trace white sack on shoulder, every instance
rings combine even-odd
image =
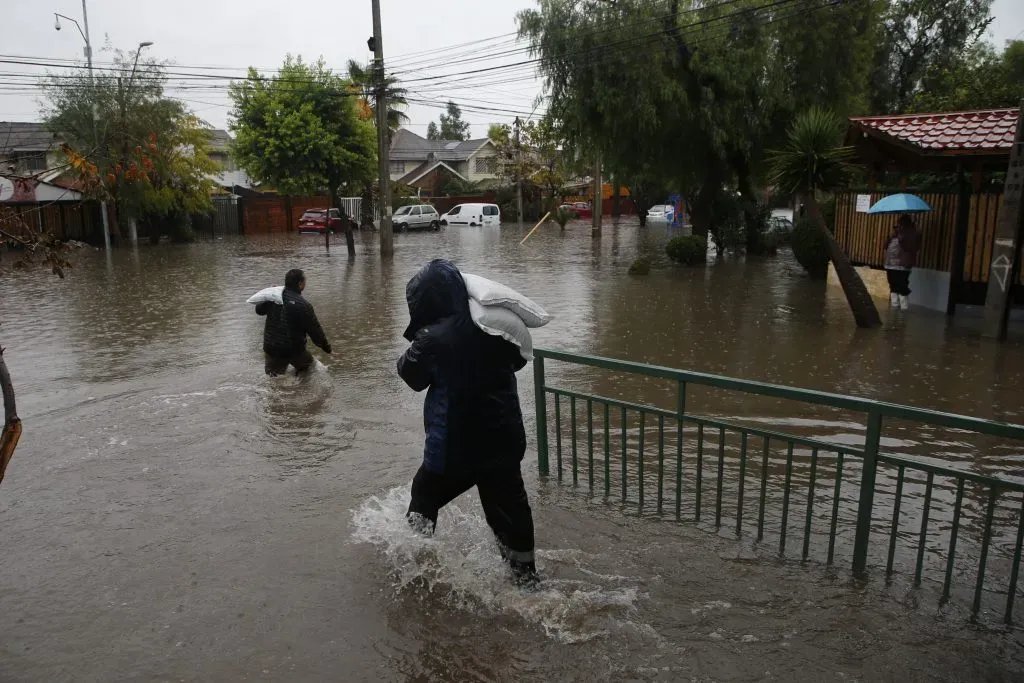
[[[552,320],[552,316],[545,311],[540,305],[510,287],[479,276],[463,273],[463,278],[467,288],[470,299],[475,300],[484,306],[495,306],[508,309],[517,315],[527,327],[533,328],[542,327]]]
[[[471,316],[475,324],[482,330],[488,334],[502,337],[518,347],[523,358],[528,361],[533,361],[532,344],[532,338],[523,320],[518,317],[512,310],[498,306],[485,306],[473,299],[469,299],[469,307]]]
[[[276,286],[274,287],[269,287],[259,291],[247,300],[247,304],[258,304],[270,301],[283,306],[283,286]]]

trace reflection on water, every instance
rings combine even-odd
[[[995,654],[1000,642],[916,617],[898,596],[854,594],[792,566],[745,562],[749,546],[603,505],[604,463],[596,462],[594,499],[536,480],[532,454],[525,469],[537,512],[542,565],[560,588],[555,599],[539,606],[508,592],[488,593],[490,550],[472,495],[459,502],[460,528],[445,547],[442,581],[423,580],[420,565],[353,538],[353,513],[408,482],[422,449],[421,401],[395,377],[394,361],[404,348],[405,282],[429,257],[449,257],[465,270],[501,280],[545,305],[556,320],[534,333],[536,345],[849,394],[1010,421],[1024,422],[1019,391],[1024,370],[1019,338],[1000,346],[929,312],[892,315],[881,332],[857,332],[840,292],[808,281],[790,257],[693,269],[674,268],[663,259],[664,229],[611,226],[597,239],[579,223],[564,232],[544,226],[522,246],[515,227],[396,236],[395,260],[381,263],[373,235],[362,234],[357,258],[324,253],[320,239],[295,236],[236,239],[117,252],[111,270],[98,252],[79,252],[67,281],[21,275],[0,277],[0,336],[16,383],[26,434],[0,494],[5,563],[1,581],[0,679],[145,678],[421,680],[630,679],[741,678],[773,673],[797,681],[902,671],[921,634],[930,636],[929,675],[952,680],[967,671],[998,680],[1019,665]],[[335,349],[309,377],[266,378],[260,353],[262,322],[243,301],[296,266],[307,271],[307,293]],[[727,420],[855,446],[864,439],[861,416],[721,392],[693,390],[687,409]],[[884,434],[887,452],[941,460],[981,472],[1023,476],[1019,449],[957,433],[893,423]],[[671,385],[550,364],[549,383],[671,408],[676,398]],[[695,515],[696,481],[702,482],[702,525],[715,521],[719,445],[710,431],[698,466],[695,430],[688,429],[680,508],[683,517]],[[723,530],[734,524],[743,498],[745,525],[758,523],[761,443],[750,443],[752,461],[742,498],[735,470],[742,448],[731,434],[723,445]],[[675,513],[674,425],[659,463],[657,424],[645,424],[645,507],[656,504],[660,466],[667,515]],[[828,530],[836,455],[821,453],[811,529],[819,540]],[[800,548],[807,503],[810,451],[797,449],[791,476],[802,493],[791,500],[791,546]],[[885,631],[895,646],[865,670],[843,653],[864,634]],[[933,544],[938,543],[953,502],[949,482],[936,482]],[[963,523],[976,532],[987,494],[967,488]],[[657,266],[650,277],[630,278],[625,271],[638,254],[652,255]],[[528,432],[533,433],[533,394],[528,370],[519,377]],[[876,522],[884,530],[894,482],[885,471]],[[767,467],[773,482],[785,476],[786,452],[775,447]],[[847,551],[851,506],[839,510],[840,558]],[[907,504],[899,542],[911,546],[917,523]],[[847,462],[842,497],[855,499],[858,468]],[[586,430],[577,442],[582,488],[588,485]],[[923,496],[923,482],[908,475],[904,496]],[[637,450],[640,426],[629,424],[626,444]],[[776,534],[780,522],[770,507],[764,524]],[[600,415],[591,433],[603,440]],[[1013,539],[995,539],[1004,554]],[[722,647],[745,649],[739,660]],[[839,633],[827,643],[812,634]]]

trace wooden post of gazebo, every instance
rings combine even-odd
[[[1006,337],[1013,287],[1020,271],[1020,249],[1023,212],[1022,199],[1024,192],[1024,101],[1018,115],[1016,134],[1005,179],[1003,200],[999,212],[989,271],[989,277],[985,305],[983,334],[1002,340]]]

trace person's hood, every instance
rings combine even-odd
[[[412,341],[419,329],[448,317],[458,315],[469,315],[468,292],[460,271],[450,262],[439,258],[430,262],[411,278],[406,287],[406,295],[410,316],[410,323],[404,333],[405,339]]]

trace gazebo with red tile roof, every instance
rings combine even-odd
[[[844,144],[854,150],[854,161],[868,170],[869,184],[873,189],[876,173],[899,172],[904,178],[913,173],[956,174],[959,190],[954,194],[938,193],[930,195],[935,211],[920,219],[923,230],[922,253],[932,261],[917,269],[929,272],[937,285],[933,302],[944,300],[946,312],[951,315],[960,303],[983,303],[988,275],[988,259],[994,239],[997,210],[1001,200],[999,195],[981,193],[982,173],[986,171],[1006,171],[1014,144],[1020,109],[1014,108],[970,111],[856,117],[850,118]],[[862,252],[858,262],[880,268],[883,244],[889,225],[853,209],[854,193],[846,193],[837,204],[836,239],[844,249]],[[1024,297],[1024,286],[1016,286],[1016,290]]]
[[[1005,169],[1013,144],[1018,114],[1018,108],[958,112],[858,117],[851,118],[845,144],[854,148],[857,160],[877,171],[896,170],[908,172],[925,171],[956,170],[961,163],[969,170],[980,170],[985,167]]]

